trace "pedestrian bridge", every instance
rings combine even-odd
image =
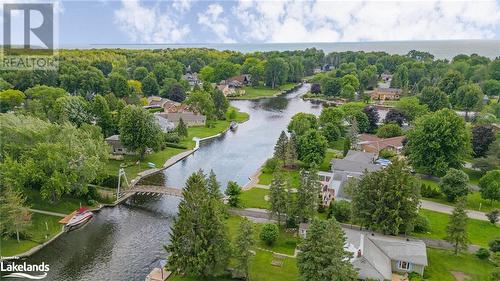
[[[166,195],[171,196],[182,198],[183,197],[182,193],[182,189],[163,186],[147,185],[136,185],[128,189],[123,190],[124,193],[133,194],[149,193]]]

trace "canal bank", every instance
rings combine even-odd
[[[170,227],[177,213],[178,198],[145,194],[133,196],[121,204],[113,208],[102,208],[87,226],[63,235],[33,255],[25,259],[29,263],[39,263],[43,261],[51,266],[46,280],[141,280],[167,256],[162,246],[168,244]],[[244,185],[266,159],[272,155],[275,142],[282,130],[286,130],[286,126],[293,115],[299,112],[306,112],[317,114],[321,111],[321,106],[301,99],[300,96],[309,90],[307,84],[294,92],[273,98],[250,101],[232,101],[231,104],[250,114],[251,119],[241,125],[234,131],[229,131],[217,137],[201,141],[196,152],[179,161],[163,171],[168,182],[178,178],[178,183],[167,186],[183,186],[186,178],[193,172],[202,169],[206,172],[213,168],[224,188],[228,180],[236,180],[240,185]]]

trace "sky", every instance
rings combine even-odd
[[[56,9],[59,46],[72,45],[112,44],[159,44],[254,43],[343,42],[430,40],[471,39],[500,39],[500,0],[476,1],[436,1],[432,0],[410,1],[260,1],[253,0],[215,1],[178,0],[174,1],[133,0],[93,1],[56,0]],[[16,12],[13,16],[12,34],[15,40],[22,40],[22,15]],[[10,1],[21,3],[43,1],[41,0],[0,0],[0,2]],[[35,14],[32,25],[42,21]]]

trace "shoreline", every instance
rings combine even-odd
[[[230,130],[229,125],[225,130],[217,134],[203,138],[199,138],[195,137],[191,140],[195,141],[195,148],[182,152],[171,157],[166,160],[161,168],[149,169],[138,173],[138,176],[131,180],[130,184],[128,188],[135,186],[141,179],[145,177],[162,171],[170,167],[180,161],[186,158],[196,152],[200,147],[200,142],[214,138],[220,137],[222,135],[226,133]],[[26,251],[16,255],[7,257],[0,257],[0,261],[14,260],[26,258],[34,254],[48,245],[65,233],[63,225],[61,231],[53,237],[47,241],[41,244],[35,246]],[[99,204],[99,206],[94,208],[89,209],[93,212],[100,212],[104,208],[112,208],[120,204],[129,198],[135,193],[130,193],[111,203]],[[246,120],[238,123],[238,124],[242,124],[248,121],[250,116]]]
[[[287,94],[296,90],[301,87],[304,83],[305,82],[299,82],[290,89],[288,90],[282,90],[274,94],[267,96],[247,97],[243,96],[235,97],[228,97],[227,99],[231,101],[233,100],[238,101],[247,100],[249,101],[262,99],[269,98],[274,98],[284,94]]]

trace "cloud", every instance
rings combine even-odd
[[[150,7],[143,6],[138,0],[122,0],[122,7],[114,12],[114,20],[122,32],[126,33],[133,42],[148,43],[175,43],[182,42],[190,30],[188,25],[180,24],[170,12],[172,10],[166,10],[162,13],[158,5]]]
[[[192,5],[192,0],[174,0],[172,4],[172,7],[176,10],[182,13],[189,11]]]
[[[198,23],[203,26],[209,29],[224,43],[232,43],[237,42],[228,36],[229,32],[228,23],[228,18],[221,16],[224,12],[224,8],[218,4],[210,4],[207,9],[204,13],[198,13]]]
[[[250,42],[258,41],[263,42],[325,42],[417,40],[474,39],[498,38],[497,30],[500,20],[500,4],[495,1],[356,1],[343,2],[337,1],[272,1],[240,0],[233,10],[233,14],[241,25],[239,32],[243,40]]]

